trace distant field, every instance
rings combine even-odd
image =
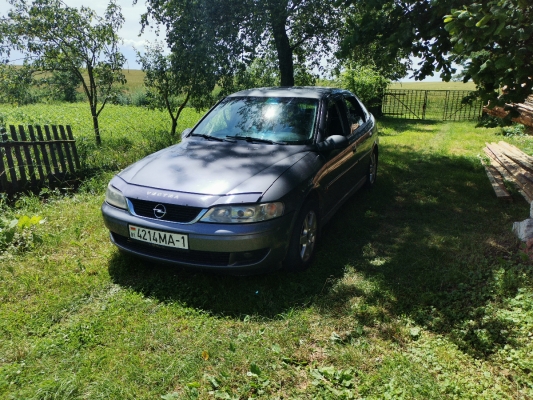
[[[473,82],[469,82],[465,84],[461,82],[393,82],[390,86],[391,89],[401,89],[424,90],[475,90],[475,86]],[[127,90],[132,91],[143,86],[144,71],[129,69],[124,71],[127,81],[125,86]],[[318,82],[318,85],[324,85],[323,81],[322,84]],[[325,84],[327,86],[331,86],[331,84]]]
[[[128,69],[123,71],[125,75],[127,81],[126,85],[125,85],[127,89],[131,91],[143,86],[144,72],[141,70],[133,70]]]
[[[399,82],[395,82],[390,85],[390,89],[398,89],[421,90],[475,90],[475,86],[473,82],[469,82],[465,84],[461,82]]]

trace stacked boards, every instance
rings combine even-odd
[[[533,157],[526,154],[516,147],[505,142],[501,141],[500,142],[487,144],[484,150],[490,161],[490,165],[485,165],[485,169],[497,197],[504,200],[511,200],[512,198],[505,186],[504,181],[508,181],[514,184],[523,197],[531,204],[533,200]]]

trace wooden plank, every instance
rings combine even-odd
[[[27,183],[27,179],[26,175],[25,166],[22,157],[21,151],[19,146],[14,146],[13,148],[17,162],[18,169],[20,177],[19,176],[19,181],[23,187],[25,187]],[[14,125],[10,125],[10,130],[13,141],[18,141],[18,139],[16,129]]]
[[[65,158],[61,144],[55,144],[58,154],[59,161],[62,169],[63,174],[67,174],[67,168],[65,162]],[[56,125],[52,125],[52,129],[54,138],[56,141],[60,139],[58,134],[58,130]]]
[[[36,125],[37,135],[38,138],[40,142],[41,153],[43,157],[44,167],[45,167],[46,179],[49,179],[52,174],[52,169],[50,163],[50,161],[48,155],[47,146],[43,143],[45,143],[44,140],[41,127],[40,125]]]
[[[525,168],[520,165],[517,161],[507,155],[501,148],[497,146],[493,146],[492,144],[487,144],[488,149],[496,154],[500,162],[504,163],[504,168],[506,162],[510,163],[512,168],[515,168],[515,173],[519,173],[521,177],[522,176],[528,181],[523,184],[530,184],[533,191],[533,174]]]
[[[512,147],[505,144],[505,142],[500,142],[497,144],[490,144],[497,146],[501,152],[514,161],[530,173],[533,174],[533,165],[528,159],[526,155],[518,149]]]
[[[503,141],[499,141],[501,142],[498,142],[498,145],[515,154],[520,156],[523,160],[532,166],[533,166],[533,157],[530,156],[515,146]]]
[[[73,157],[74,155],[74,161],[77,169],[81,169],[79,158],[76,146],[74,139],[70,125],[67,125],[66,128],[68,135],[69,140],[70,140],[74,141],[72,144],[71,142]]]
[[[488,178],[498,199],[507,200],[512,200],[512,197],[506,189],[502,177],[495,168],[490,165],[485,165],[485,170]]]
[[[51,160],[52,160],[53,170],[53,175],[59,174],[59,169],[57,161],[55,144],[51,142],[48,146],[49,151]],[[45,125],[44,128],[45,129],[46,139],[50,141],[52,140],[52,138],[50,134],[50,127],[47,125]]]
[[[526,176],[533,178],[531,175],[512,160],[499,151],[497,147],[486,144],[486,146],[495,156],[505,169],[507,169],[519,184],[522,190],[526,193],[528,198],[533,199],[533,182]]]
[[[63,145],[65,152],[70,172],[73,176],[75,174],[75,170],[74,166],[70,149],[69,143],[64,143]],[[66,135],[64,126],[60,125],[59,128],[60,134],[62,139],[67,140],[67,136]]]
[[[23,146],[22,148],[26,161],[25,165],[26,165],[28,169],[29,177],[32,187],[37,187],[37,180],[35,174],[35,169],[33,159],[31,155],[29,146]],[[27,138],[25,133],[24,126],[19,125],[19,134],[22,142],[27,142]]]
[[[10,193],[9,192],[10,186],[7,177],[7,171],[4,162],[4,157],[5,157],[2,151],[2,147],[0,145],[0,192]],[[3,127],[0,131],[0,144],[4,139],[4,135],[6,135],[6,131]]]
[[[495,168],[502,177],[506,180],[512,183],[518,191],[529,204],[533,201],[533,198],[528,197],[528,196],[521,188],[521,187],[514,177],[499,163],[492,152],[486,148],[484,148],[485,153],[490,157],[491,166]]]
[[[39,148],[38,144],[36,142],[36,137],[34,131],[34,129],[32,125],[28,125],[28,130],[31,142],[33,143],[33,151],[34,153],[37,170],[39,174],[39,178],[38,180],[40,185],[44,182],[45,178],[45,175],[43,170],[42,165]]]
[[[11,179],[11,188],[13,192],[16,192],[18,187],[18,183],[15,168],[11,147],[5,147],[5,149],[6,153],[5,153],[8,166],[9,176]],[[2,140],[4,143],[8,141],[8,137],[6,132],[5,131],[2,135]]]

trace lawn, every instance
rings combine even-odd
[[[253,277],[232,277],[190,272],[145,263],[120,254],[109,242],[99,211],[106,184],[115,171],[111,162],[103,173],[94,171],[75,194],[47,193],[45,199],[21,195],[14,204],[1,203],[2,218],[39,215],[46,222],[22,232],[17,246],[1,254],[0,265],[0,399],[205,399],[292,398],[296,399],[389,398],[524,399],[533,398],[533,266],[510,231],[512,223],[529,216],[529,205],[515,192],[512,204],[497,201],[480,162],[484,142],[502,139],[499,129],[476,128],[474,123],[417,123],[381,120],[380,164],[376,188],[357,192],[324,229],[316,258],[310,270],[300,274],[279,272]],[[135,142],[157,143],[146,129],[143,136],[123,136],[118,130],[103,135],[104,146],[128,141],[116,166],[146,152]],[[505,139],[531,153],[533,140],[527,136],[516,135]],[[146,122],[133,120],[128,108],[117,108],[117,115],[126,114],[129,124],[142,126]]]

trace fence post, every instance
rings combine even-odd
[[[4,153],[7,153],[7,149],[1,145],[3,142],[7,141],[7,137],[6,133],[5,128],[0,128],[0,189],[8,193],[9,185],[7,178],[7,173],[4,162]]]
[[[28,128],[30,138],[33,143],[33,153],[34,151],[35,158],[37,165],[37,169],[39,173],[39,179],[38,183],[39,185],[43,183],[45,178],[45,175],[43,171],[41,159],[38,144],[34,142],[36,142],[36,138],[34,132],[33,126],[31,124]]]
[[[19,146],[14,145],[13,147],[18,166],[18,168],[20,176],[20,181],[23,186],[27,185],[27,180],[24,165],[22,158],[21,152]],[[18,142],[18,139],[15,127],[16,126],[10,125],[10,130],[13,142]]]

